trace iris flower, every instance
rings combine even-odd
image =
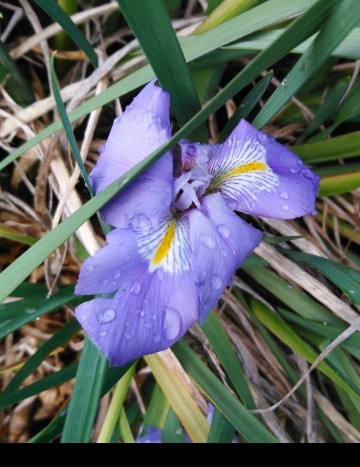
[[[287,219],[314,213],[315,198],[318,190],[318,177],[290,150],[242,120],[223,144],[212,145],[181,141],[177,152],[168,152],[155,163],[126,189],[113,198],[102,210],[102,216],[114,229],[106,236],[107,244],[83,263],[75,292],[81,295],[107,294],[81,304],[76,310],[77,318],[95,344],[105,353],[112,365],[122,365],[140,356],[160,351],[170,347],[198,320],[202,323],[227,286],[231,284],[234,273],[244,260],[261,241],[261,233],[238,216],[234,210],[253,215]],[[108,139],[90,176],[91,182],[96,193],[102,190],[171,138],[169,111],[170,101],[168,93],[157,86],[154,79],[141,91],[120,117],[115,120]]]

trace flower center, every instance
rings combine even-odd
[[[184,211],[188,209],[193,205],[199,208],[200,207],[200,203],[199,199],[203,196],[210,182],[210,176],[206,168],[202,167],[198,167],[185,172],[174,181],[173,190],[173,204],[176,209],[180,211]]]

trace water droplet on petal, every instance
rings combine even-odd
[[[287,87],[288,85],[288,79],[286,78],[284,78],[282,82],[281,81],[282,86]]]
[[[139,231],[144,233],[148,233],[151,228],[151,222],[149,218],[144,214],[138,214],[131,218],[130,223],[129,221],[130,228],[134,231]]]
[[[155,321],[157,319],[157,315],[156,314],[152,314],[151,319]]]
[[[164,278],[164,274],[162,270],[160,269],[158,269],[157,272],[157,276],[160,281],[162,281]]]
[[[98,313],[97,316],[98,322],[101,324],[108,323],[114,320],[116,315],[115,311],[113,309],[109,308],[110,309],[107,309]]]
[[[297,171],[299,170],[293,169],[295,168],[290,168],[290,173],[294,174],[299,172]]]
[[[227,251],[224,249],[223,248],[220,252],[221,255],[224,259],[227,255]]]
[[[152,329],[152,324],[148,322],[147,321],[144,325],[145,328],[149,330]]]
[[[87,315],[83,315],[81,319],[82,319],[83,323],[84,322],[88,319]]]
[[[25,311],[27,314],[32,314],[36,312],[38,310],[35,308],[26,308]]]
[[[160,333],[155,333],[153,337],[153,339],[154,343],[158,343],[159,342],[161,338]]]
[[[298,166],[302,166],[303,165],[303,161],[302,160],[298,160],[297,163]]]
[[[287,192],[281,192],[280,194],[280,198],[284,200],[287,200],[289,196]]]
[[[351,294],[355,294],[355,290],[349,290],[350,295]]]
[[[230,237],[230,233],[231,233],[229,228],[225,225],[219,225],[217,228],[218,231],[222,238],[227,239]]]
[[[212,289],[215,291],[220,289],[222,285],[222,281],[220,277],[221,276],[215,275],[212,278],[211,285],[212,283]]]
[[[283,205],[282,206],[282,210],[285,211],[285,212],[289,210],[289,205],[285,204]]]
[[[139,282],[138,281],[134,281],[131,286],[130,291],[133,295],[138,295],[141,291],[141,286]]]
[[[117,270],[114,272],[114,277],[115,279],[119,279],[121,275],[121,272]]]
[[[200,238],[201,243],[206,247],[211,250],[214,250],[216,245],[214,240],[208,235],[201,235]]]
[[[142,312],[141,310],[140,315],[141,318],[145,316],[145,312],[143,310]]]
[[[275,139],[272,135],[268,135],[267,137],[267,141],[270,145],[271,144],[275,141]]]
[[[103,285],[109,284],[107,283],[109,282],[108,279],[104,279],[103,281]]]
[[[174,308],[170,307],[165,307],[165,316],[164,329],[166,338],[170,341],[174,340],[180,335],[182,322],[180,313]]]
[[[100,332],[99,333],[100,338],[101,337],[105,337],[107,335],[107,331],[102,331]]]
[[[124,333],[124,338],[129,341],[131,338],[131,334],[128,333]]]
[[[151,192],[155,192],[156,191],[156,187],[150,187],[149,191]]]
[[[86,265],[85,269],[87,270],[85,271],[92,272],[94,268],[93,267],[92,265]]]

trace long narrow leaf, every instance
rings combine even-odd
[[[284,79],[281,86],[276,90],[254,121],[253,124],[259,128],[265,125],[281,108],[315,73],[325,62],[332,52],[358,23],[360,20],[360,12],[358,0],[343,0],[332,4],[336,6],[336,8],[322,28],[316,38]]]
[[[171,23],[163,1],[159,0],[149,0],[145,2],[141,0],[117,0],[129,25],[134,32],[163,88],[170,92],[171,104],[178,122],[182,126],[202,108],[196,92],[192,78],[181,48]]]
[[[91,435],[101,393],[103,383],[103,379],[107,364],[107,359],[90,340],[86,338],[79,365],[76,375],[76,382],[67,414],[63,433],[61,441],[64,443],[70,443],[89,442]]]
[[[214,404],[218,409],[230,422],[248,442],[277,443],[277,439],[262,425],[260,421],[243,406],[220,382],[213,374],[195,354],[183,341],[179,341],[173,348],[174,351],[185,369],[189,374],[208,395]]]
[[[57,3],[53,0],[35,0],[35,2],[67,32],[72,39],[79,47],[88,57],[90,61],[94,68],[97,68],[98,64],[98,58],[96,53],[91,45],[82,33],[80,29],[76,26],[72,20]]]

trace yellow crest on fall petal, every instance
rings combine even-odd
[[[166,257],[171,247],[175,234],[175,222],[171,221],[160,244],[155,252],[155,253],[152,260],[152,265],[156,266]]]
[[[217,176],[212,180],[211,185],[217,186],[223,183],[236,176],[250,172],[259,171],[266,171],[269,167],[263,162],[258,161],[254,161],[249,163],[243,164]]]

